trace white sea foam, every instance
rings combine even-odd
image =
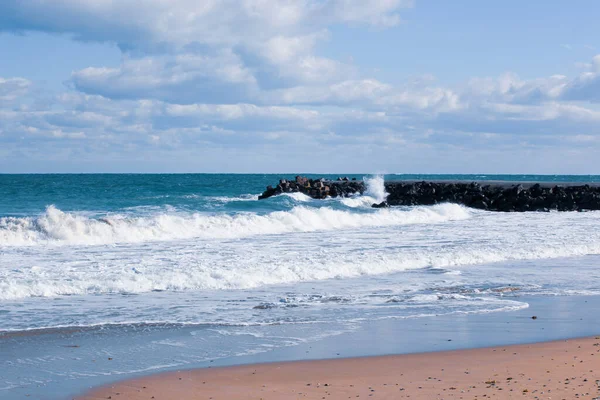
[[[380,175],[366,178],[363,179],[366,185],[366,189],[365,194],[370,197],[374,198],[377,203],[380,203],[386,200],[389,194],[386,192],[384,182],[384,177]]]
[[[236,202],[257,201],[260,195],[254,194],[246,194],[237,197],[219,196],[208,197],[208,200],[212,200],[218,202],[225,203]],[[183,196],[186,198],[199,198],[202,196],[196,195]]]
[[[181,248],[168,244],[158,247],[154,246],[153,252],[144,255],[143,249],[136,249],[133,256],[126,252],[94,253],[94,262],[82,263],[77,259],[68,262],[52,261],[41,267],[33,267],[9,272],[0,281],[0,300],[11,300],[28,297],[52,297],[62,295],[75,295],[117,293],[126,294],[159,291],[214,290],[249,289],[263,286],[387,274],[428,267],[441,268],[475,265],[515,260],[531,260],[593,254],[600,254],[600,244],[551,246],[524,243],[521,247],[497,246],[480,243],[452,248],[405,248],[383,254],[370,251],[344,252],[344,248],[327,252],[318,250],[310,251],[313,245],[308,244],[306,251],[300,254],[294,251],[283,254],[274,251],[276,243],[270,243],[266,249],[241,242],[232,247],[214,252],[213,247],[191,247],[187,245]],[[114,260],[116,253],[120,258]]]
[[[295,192],[291,193],[285,193],[282,195],[290,198],[298,202],[309,202],[313,200],[312,198],[307,195],[303,193],[298,192]]]
[[[5,327],[55,326],[80,321],[84,324],[119,322],[134,317],[150,321],[197,321],[208,315],[235,322],[247,322],[259,313],[268,316],[294,309],[293,320],[305,308],[343,308],[368,307],[388,313],[373,303],[396,294],[402,299],[424,295],[413,300],[387,304],[391,307],[417,307],[470,310],[488,309],[487,305],[467,299],[473,296],[490,298],[506,295],[485,289],[492,287],[519,286],[528,294],[596,293],[597,270],[595,262],[586,267],[580,259],[561,264],[558,260],[550,262],[527,262],[533,260],[600,254],[600,213],[490,213],[447,204],[439,206],[374,210],[339,210],[298,206],[288,211],[260,215],[251,213],[234,215],[181,214],[174,210],[140,217],[110,216],[103,221],[50,208],[39,218],[5,218],[0,221],[0,257],[0,300],[9,313],[1,315]],[[61,304],[71,304],[73,312],[57,311],[44,299],[66,295],[88,295],[83,308],[78,297],[61,298]],[[188,296],[185,304],[194,305],[187,313],[173,308],[171,295]],[[131,311],[114,314],[115,308],[106,305],[112,298],[116,306],[126,302]],[[279,306],[247,314],[248,309],[263,302]],[[227,309],[236,303],[242,312],[229,313]],[[279,296],[246,301],[278,291]],[[34,317],[22,312],[31,303]],[[109,246],[78,246],[98,243],[116,244]],[[321,297],[312,295],[314,288],[320,288]],[[290,295],[300,285],[307,290]],[[219,309],[201,309],[207,303]],[[229,296],[227,301],[218,302],[219,296]],[[452,271],[461,271],[462,275],[451,275]]]
[[[358,195],[347,198],[340,199],[340,202],[346,206],[352,208],[370,208],[374,204],[378,204],[386,200],[388,195],[385,189],[383,176],[378,175],[376,176],[362,178],[365,183],[366,189],[363,195]]]
[[[44,244],[64,244],[91,245],[121,243],[133,243],[190,238],[194,237],[207,239],[224,238],[237,238],[258,235],[294,232],[306,232],[376,226],[391,226],[395,225],[436,223],[469,218],[471,212],[462,206],[446,204],[432,207],[419,207],[409,210],[389,209],[366,213],[356,213],[325,208],[294,207],[291,211],[274,212],[264,215],[251,213],[232,215],[221,215],[170,213],[164,213],[146,217],[129,217],[118,215],[111,215],[96,220],[70,213],[66,213],[50,205],[42,216],[35,218],[18,218],[6,217],[0,219],[0,246],[14,246]]]
[[[346,206],[352,208],[366,207],[370,207],[373,203],[373,199],[369,197],[365,196],[355,196],[351,197],[345,198],[340,199],[340,202]]]

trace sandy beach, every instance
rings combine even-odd
[[[199,398],[227,399],[244,397],[218,391],[226,387],[230,390],[241,390],[251,398],[321,398],[334,395],[333,388],[348,396],[381,397],[391,389],[394,399],[401,395],[427,395],[429,386],[435,384],[443,395],[471,395],[487,381],[496,380],[495,386],[503,389],[485,395],[513,393],[519,388],[514,384],[526,382],[530,394],[539,381],[544,392],[554,389],[542,387],[577,376],[582,377],[577,383],[587,385],[576,393],[590,393],[591,399],[598,396],[594,386],[594,364],[598,340],[563,342],[571,338],[595,338],[598,333],[597,312],[600,302],[600,296],[558,296],[554,297],[523,297],[530,307],[510,312],[479,314],[462,314],[410,319],[384,319],[365,323],[348,332],[292,345],[227,357],[213,355],[255,348],[260,350],[269,338],[309,336],[326,328],[320,325],[295,326],[279,325],[246,328],[245,335],[234,334],[240,329],[232,326],[230,337],[214,331],[214,327],[178,326],[103,327],[98,329],[60,330],[0,335],[0,376],[7,384],[37,380],[35,384],[0,387],[0,399],[24,399],[55,400],[81,398],[125,399],[130,398],[186,398],[185,395],[198,394]],[[534,364],[541,359],[552,368],[536,372],[519,363]],[[558,374],[551,382],[543,382],[547,370]],[[534,345],[534,351],[530,352],[528,343],[547,343],[551,345]],[[518,379],[524,369],[532,380]],[[159,389],[155,384],[165,378],[166,385]],[[185,362],[201,355],[199,361]],[[572,383],[559,389],[577,387]],[[123,385],[128,386],[111,389],[111,385]],[[584,363],[573,362],[575,356]],[[496,346],[496,352],[485,350]]]
[[[587,338],[523,345],[407,355],[264,364],[212,369],[210,368],[168,373],[126,381],[95,390],[79,398],[80,400],[111,399],[234,399],[348,399],[352,398],[413,399],[465,399],[496,398],[500,399],[519,398],[546,399],[600,399],[600,337]]]

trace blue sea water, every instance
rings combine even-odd
[[[0,396],[25,388],[53,385],[87,376],[116,376],[193,365],[203,360],[259,353],[356,330],[364,321],[502,312],[527,308],[523,296],[567,296],[600,294],[598,261],[600,253],[600,213],[497,213],[470,209],[454,204],[372,210],[371,204],[385,199],[384,180],[488,180],[558,182],[600,182],[600,176],[469,175],[348,175],[368,183],[365,195],[342,199],[313,200],[301,194],[289,194],[258,201],[259,193],[282,178],[293,179],[294,175],[142,175],[120,174],[112,175],[0,175],[0,344],[28,334],[40,339],[75,330],[107,335],[186,327],[186,340],[163,338],[127,347],[128,355],[109,365],[90,364],[82,358],[68,363],[56,356],[34,357],[18,347],[11,347],[11,353],[0,358]],[[177,348],[177,358],[167,357],[136,357],[137,352],[155,352],[157,348]],[[97,351],[117,352],[106,346]]]
[[[88,212],[99,215],[112,212],[122,212],[130,214],[152,208],[171,207],[186,211],[219,212],[264,212],[284,210],[295,204],[286,201],[246,202],[255,199],[267,186],[277,183],[279,179],[293,179],[295,175],[291,174],[274,175],[264,174],[58,174],[5,175],[0,174],[0,217],[15,216],[29,216],[42,214],[49,205],[54,205],[59,209],[66,212]],[[431,175],[400,174],[383,176],[387,180],[487,180],[537,182],[600,182],[600,176],[588,175],[584,176],[564,175]],[[311,178],[320,178],[335,179],[341,175],[305,175]],[[362,180],[365,175],[343,175],[348,177]]]

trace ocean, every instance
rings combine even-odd
[[[41,387],[59,387],[67,381],[98,377],[105,381],[138,373],[193,366],[202,361],[260,353],[322,339],[355,330],[369,321],[508,312],[529,307],[524,297],[600,295],[600,212],[500,213],[476,210],[453,204],[373,209],[371,204],[385,200],[384,180],[421,179],[533,181],[544,182],[600,182],[600,176],[466,175],[347,175],[366,182],[368,189],[364,195],[350,198],[315,200],[298,193],[258,200],[259,193],[282,178],[293,179],[294,175],[124,174],[90,175],[0,175],[0,345],[11,349],[0,356],[0,398]],[[70,342],[65,344],[76,356],[39,355],[40,348],[65,337],[65,332],[76,332],[87,337],[110,337],[110,341],[94,342],[85,348]],[[184,329],[186,333],[174,339],[163,332]],[[336,179],[338,175],[307,175]],[[102,356],[106,362],[91,364]]]

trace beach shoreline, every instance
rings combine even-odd
[[[294,363],[310,363],[355,360],[372,360],[402,357],[415,357],[419,360],[436,360],[440,354],[467,354],[485,352],[492,348],[516,346],[537,348],[552,343],[594,340],[598,333],[596,311],[600,303],[600,296],[572,296],[568,297],[529,297],[521,299],[529,304],[529,308],[512,311],[485,314],[449,315],[425,318],[407,319],[389,319],[365,323],[358,330],[291,347],[281,348],[245,356],[216,359],[193,365],[127,375],[90,379],[88,387],[84,388],[81,381],[72,381],[80,388],[68,387],[61,395],[47,398],[76,398],[89,399],[91,393],[97,398],[99,391],[122,385],[131,386],[133,382],[164,377],[179,373],[189,377],[214,371],[229,371],[248,368],[268,368],[278,365],[306,365]],[[186,332],[168,331],[161,333],[161,337],[170,336],[173,341],[181,340]],[[139,337],[128,335],[129,341],[122,346],[139,341]],[[103,398],[128,398],[121,395],[106,394]],[[214,393],[213,398],[238,398],[220,396]],[[113,362],[122,361],[117,357]],[[154,395],[156,400],[162,397]],[[175,394],[169,398],[178,398]],[[318,383],[326,383],[319,379]]]
[[[103,389],[141,379],[154,378],[179,371],[186,374],[219,370],[223,367],[243,368],[263,365],[267,367],[280,363],[320,360],[376,359],[396,354],[431,359],[432,355],[468,349],[473,350],[512,345],[528,346],[532,343],[594,337],[599,334],[597,312],[600,302],[600,296],[526,296],[517,298],[530,306],[516,310],[481,314],[455,314],[416,318],[390,318],[366,321],[350,330],[337,334],[300,341],[283,347],[261,347],[269,342],[269,337],[292,337],[310,336],[326,327],[310,325],[277,325],[245,328],[231,327],[230,341],[222,342],[229,336],[222,336],[224,328],[192,326],[114,327],[93,329],[41,332],[31,335],[14,335],[0,336],[0,360],[6,383],[35,379],[36,383],[0,388],[0,397],[7,400],[30,398],[45,400],[71,399]],[[264,349],[259,351],[232,355],[232,349],[226,350],[231,356],[218,356],[223,349],[245,343],[246,349]],[[124,399],[128,397],[109,394],[101,398]],[[53,373],[49,368],[61,368],[61,375]]]
[[[133,400],[177,398],[183,400],[210,399],[307,399],[388,398],[428,399],[493,397],[498,398],[597,398],[600,394],[600,336],[593,337],[507,346],[398,355],[256,364],[211,369],[207,368],[170,372],[129,380],[95,389],[77,398],[83,400],[124,398]]]

